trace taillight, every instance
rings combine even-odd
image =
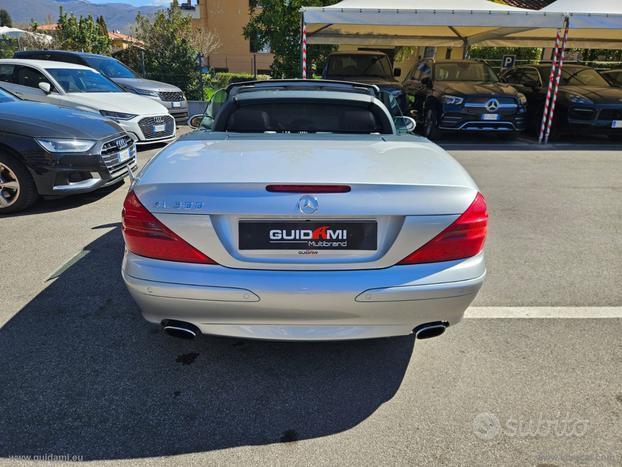
[[[218,264],[189,244],[169,229],[151,214],[141,203],[133,191],[130,191],[125,199],[122,212],[123,226],[123,234],[127,248],[131,252],[144,257],[171,261],[210,264]]]
[[[483,249],[487,231],[487,223],[488,217],[486,203],[484,197],[479,193],[466,211],[455,221],[438,235],[398,263],[399,265],[438,262],[462,259],[474,256]]]
[[[265,189],[269,192],[294,193],[315,193],[319,194],[330,193],[346,193],[351,191],[351,187],[347,185],[267,185]]]

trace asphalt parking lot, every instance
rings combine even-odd
[[[491,216],[487,248],[489,277],[465,320],[439,338],[415,343],[411,337],[342,343],[277,343],[206,337],[190,341],[175,340],[143,320],[119,277],[123,246],[119,222],[127,184],[89,195],[40,203],[26,213],[0,219],[2,279],[0,283],[0,464],[27,463],[26,456],[77,456],[90,461],[120,461],[131,465],[182,464],[327,464],[560,465],[622,465],[622,220],[622,149],[611,145],[555,145],[540,151],[522,141],[492,148],[450,141],[445,146],[470,172],[487,198]],[[139,160],[143,165],[158,149],[141,150]]]

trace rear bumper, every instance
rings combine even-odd
[[[375,270],[329,271],[293,271],[233,269],[220,266],[182,264],[143,258],[126,252],[123,264],[123,277],[129,290],[149,322],[159,323],[167,318],[193,323],[204,333],[239,337],[284,340],[340,340],[383,337],[410,334],[415,327],[425,323],[442,321],[452,325],[460,321],[466,309],[475,297],[484,280],[485,270],[483,254],[465,260],[423,265],[401,266]]]

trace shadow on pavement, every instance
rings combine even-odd
[[[39,199],[33,206],[26,210],[12,214],[1,215],[0,218],[18,217],[45,213],[62,211],[75,208],[96,202],[123,187],[127,190],[128,185],[125,180],[107,187],[101,188],[93,192],[49,199]]]
[[[412,353],[414,340],[410,337],[343,343],[280,343],[206,337],[185,342],[165,335],[156,327],[143,320],[119,277],[123,246],[118,226],[85,248],[89,253],[66,271],[0,329],[0,376],[0,456],[62,454],[83,456],[84,460],[136,458],[198,452],[248,445],[259,445],[319,437],[350,429],[370,416],[380,405],[392,398],[399,388]]]

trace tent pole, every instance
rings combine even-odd
[[[551,68],[545,101],[544,106],[541,124],[538,142],[541,143],[543,142],[546,129],[546,126],[549,109],[550,102],[553,90],[553,85],[557,64],[559,50],[561,39],[561,32],[558,28],[556,35],[555,46],[553,50],[553,54]]]
[[[307,45],[306,31],[306,27],[304,19],[304,10],[301,14],[301,74],[302,80],[306,80],[307,76]]]
[[[558,93],[559,84],[563,67],[564,60],[565,56],[565,51],[568,37],[569,27],[569,17],[565,17],[564,24],[564,33],[561,45],[560,56],[559,63],[557,69],[557,75],[555,81],[550,110],[550,114],[548,118],[547,130],[544,139],[544,143],[547,144],[549,139],[552,123],[554,117],[555,109]]]

